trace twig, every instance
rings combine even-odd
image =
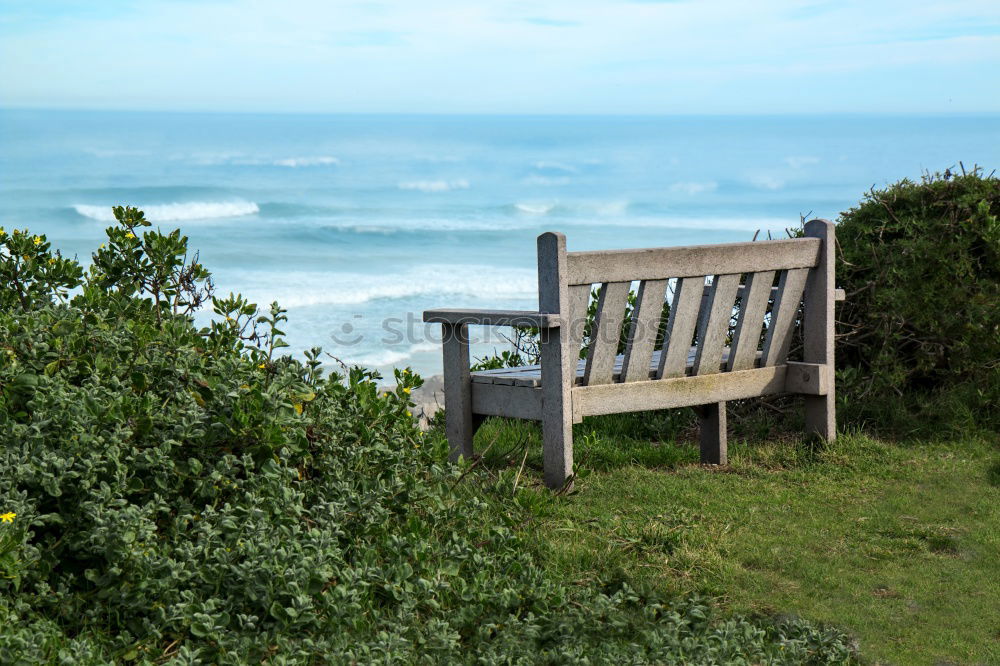
[[[481,463],[485,456],[485,455],[496,442],[498,438],[495,436],[491,442],[466,470],[464,470],[457,480],[452,485],[452,490],[474,469]]]
[[[519,479],[524,468],[529,449],[529,446],[527,440],[525,440],[524,450],[524,455],[519,469],[516,475],[513,486],[512,496],[515,496],[518,487]]]

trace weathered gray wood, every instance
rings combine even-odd
[[[708,312],[698,336],[698,349],[692,372],[696,375],[715,373],[720,372],[720,364],[735,301],[740,274],[718,275],[714,278],[708,302],[705,306]]]
[[[540,365],[530,365],[511,368],[506,368],[474,372],[471,376],[473,383],[537,387],[541,384]],[[647,376],[641,377],[637,381],[656,378],[658,370],[661,351],[655,349],[649,362]],[[614,373],[615,382],[624,381],[622,371],[624,356],[618,355],[615,362]],[[686,374],[691,374],[698,347],[692,346],[689,351],[686,363]],[[585,361],[579,360],[576,369],[576,385],[583,385],[583,376],[585,368]],[[724,347],[720,364],[720,371],[725,371],[729,353],[729,347]],[[760,352],[755,354],[759,358]]]
[[[846,294],[845,290],[841,288],[834,289],[834,301],[846,301]],[[745,286],[741,285],[738,290],[738,296],[744,296]],[[705,289],[706,296],[712,286],[706,284]],[[772,295],[775,295],[777,291],[777,287],[772,287]]]
[[[831,384],[830,379],[832,372],[830,366],[823,364],[799,362],[786,362],[787,370],[785,384],[785,392],[802,394],[814,396],[822,396],[828,394]]]
[[[473,454],[473,440],[474,428],[471,401],[472,385],[470,375],[469,341],[467,325],[446,323],[443,326],[443,361],[445,404],[446,435],[450,445],[450,459],[454,461],[460,457],[471,458]]]
[[[564,236],[550,232],[539,237],[539,311],[437,310],[425,312],[425,320],[444,324],[446,426],[453,457],[473,455],[472,436],[479,422],[488,415],[542,420],[545,481],[550,487],[563,487],[571,478],[573,461],[572,423],[591,415],[705,405],[699,411],[702,423],[702,460],[723,465],[726,460],[726,401],[784,392],[805,394],[807,427],[827,439],[835,437],[833,353],[833,302],[844,294],[834,287],[832,223],[813,220],[806,225],[807,238],[725,246],[599,253],[566,253]],[[540,326],[540,365],[469,373],[469,323],[493,325],[518,324]],[[592,282],[621,282],[602,287],[594,347],[599,352],[588,361],[579,361],[580,334],[573,331],[576,318],[582,331]],[[642,281],[625,355],[614,354],[630,280]],[[664,351],[652,351],[663,294],[669,277],[677,277]],[[785,362],[804,290],[804,362]],[[773,274],[782,271],[763,351],[756,350]],[[736,292],[743,298],[732,350],[724,345]],[[690,345],[701,312],[704,316],[697,348]],[[738,273],[751,273],[746,286],[738,286]],[[706,292],[703,277],[709,273],[717,276]],[[753,368],[759,356],[762,367]]]
[[[784,362],[788,354],[805,284],[809,271],[805,269],[791,269],[782,273],[779,279],[778,292],[773,305],[770,320],[763,347],[762,365],[769,366],[780,364]]]
[[[472,409],[475,414],[541,421],[542,417],[542,400],[541,389],[528,387],[493,384],[473,384],[472,389]]]
[[[568,255],[568,281],[570,285],[657,279],[672,277],[693,277],[718,274],[742,273],[791,268],[808,268],[817,264],[820,243],[815,238],[799,238],[786,240],[695,246],[588,252],[575,252]]]
[[[587,315],[591,292],[591,284],[570,286],[568,290],[570,303],[569,308],[570,317],[567,325],[570,337],[570,346],[578,354],[582,347],[582,342],[587,321]]]
[[[717,401],[728,401],[783,392],[787,367],[782,365],[716,374],[593,386],[581,386],[573,389],[573,410],[581,416],[667,409],[705,404],[706,400]]]
[[[727,415],[725,402],[718,402],[698,407],[700,431],[700,460],[702,464],[723,465],[728,464],[727,447]]]
[[[834,352],[835,248],[835,226],[831,221],[817,219],[807,222],[804,227],[806,235],[820,239],[822,243],[818,265],[810,273],[805,296],[803,323],[803,361],[822,364],[828,368],[823,380],[826,390],[823,396],[807,396],[805,400],[806,429],[827,441],[833,441],[836,436],[834,369]]]
[[[541,328],[559,326],[561,322],[560,316],[532,311],[508,310],[467,309],[437,309],[425,311],[423,315],[423,321],[429,323],[486,325],[491,326],[517,326]]]
[[[626,282],[602,284],[599,294],[597,309],[591,335],[589,352],[587,356],[583,383],[588,385],[612,383],[613,372],[630,284]]]
[[[541,380],[541,376],[540,369],[527,369],[496,375],[492,383],[501,385],[528,386],[535,387],[540,386]]]
[[[742,370],[752,368],[756,357],[756,352],[764,322],[764,318],[775,274],[774,270],[748,274],[746,286],[742,288],[742,301],[727,366],[727,370]]]
[[[561,328],[543,328],[540,332],[540,359],[542,378],[543,473],[546,485],[551,488],[561,488],[572,475],[573,459],[572,425],[573,421],[571,388],[574,382],[574,370],[578,353],[572,347],[569,333],[563,334]],[[554,314],[566,314],[570,306],[568,293],[566,241],[564,234],[548,232],[538,236],[538,268],[539,312]]]
[[[661,354],[657,376],[661,378],[682,377],[685,373],[690,345],[693,338],[703,291],[704,276],[677,279],[675,291],[668,322],[664,346],[665,352]]]
[[[627,338],[625,351],[621,363],[621,381],[629,382],[649,379],[650,363],[659,329],[668,280],[647,280],[640,283],[632,318]]]

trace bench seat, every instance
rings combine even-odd
[[[474,383],[537,387],[541,386],[541,373],[540,364],[472,372],[470,380]],[[659,364],[661,351],[656,349],[651,357],[650,366],[650,379],[655,379]],[[624,355],[619,354],[616,358],[614,368],[614,382],[620,382]],[[577,362],[576,375],[576,384],[582,386],[586,361],[582,359]],[[697,346],[692,346],[689,351],[687,362],[687,374],[691,374],[697,352]],[[724,347],[720,366],[720,370],[724,371],[730,352],[730,347]],[[758,350],[755,367],[759,365],[761,354]]]

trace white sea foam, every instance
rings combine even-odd
[[[109,159],[133,157],[142,157],[150,155],[150,151],[134,149],[87,149],[86,152],[96,157],[103,159]]]
[[[509,230],[531,226],[532,222],[526,218],[521,219],[509,217],[501,218],[482,217],[466,219],[461,219],[438,216],[417,216],[409,217],[401,216],[397,218],[385,217],[372,220],[363,224],[358,224],[352,219],[333,219],[323,220],[323,227],[344,230],[362,234],[382,234],[386,235],[404,232],[443,232],[462,231],[467,232]]]
[[[376,368],[390,366],[397,364],[402,361],[408,359],[411,355],[405,352],[393,350],[382,350],[374,352],[366,353],[340,359],[349,365],[359,365],[371,368]]]
[[[535,215],[544,215],[550,212],[555,206],[555,204],[547,203],[532,203],[524,202],[515,204],[515,209],[520,212]]]
[[[237,271],[228,274],[216,273],[216,280],[220,293],[231,290],[240,292],[254,303],[269,303],[276,300],[284,307],[343,306],[359,306],[375,300],[433,296],[464,296],[485,301],[516,301],[536,297],[536,274],[534,270],[474,265],[428,264],[398,272],[371,273],[299,271],[274,273],[263,271]]]
[[[537,170],[548,171],[557,171],[569,173],[575,173],[579,170],[568,164],[552,161],[539,161],[534,164],[534,168]]]
[[[137,207],[145,212],[146,219],[152,222],[164,222],[212,219],[244,216],[259,213],[259,206],[253,202],[232,201],[234,202],[189,202],[142,206]],[[114,222],[114,217],[111,206],[102,206],[78,204],[73,206],[77,213],[88,218],[104,222]]]
[[[440,350],[440,344],[433,342],[424,342],[413,345],[410,349],[411,355],[417,353],[436,352]]]
[[[336,165],[340,164],[340,160],[332,156],[316,156],[312,157],[295,157],[278,159],[271,162],[276,166],[291,167],[289,168],[320,166]]]
[[[606,202],[595,202],[582,206],[588,212],[592,212],[600,216],[605,216],[612,217],[624,215],[628,209],[629,205],[629,201],[610,201]]]
[[[782,231],[798,224],[798,220],[791,218],[759,217],[682,217],[632,216],[620,224],[622,229],[631,228],[699,229],[710,230],[728,230],[752,232],[758,230]],[[603,220],[590,220],[582,219],[575,223],[582,226],[607,225]]]
[[[548,176],[532,175],[523,179],[524,183],[529,185],[552,186],[561,186],[570,184],[573,180],[567,176],[560,176],[554,177]]]
[[[327,155],[313,156],[298,156],[278,158],[247,155],[241,152],[201,152],[190,155],[180,154],[173,154],[168,158],[174,160],[189,160],[199,165],[206,166],[222,166],[226,165],[239,166],[277,166],[291,168],[340,165],[340,160],[336,157]]]
[[[403,181],[398,184],[398,188],[402,190],[415,190],[427,193],[447,192],[447,191],[468,189],[470,186],[470,181],[463,179],[449,181],[445,180],[431,180]]]
[[[718,188],[718,183],[714,181],[709,181],[705,182],[678,182],[671,185],[669,191],[673,193],[680,193],[692,196],[708,192],[715,192]]]

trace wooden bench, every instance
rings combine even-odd
[[[453,459],[473,456],[473,433],[487,415],[537,420],[542,423],[545,483],[554,488],[563,486],[571,476],[573,461],[572,425],[586,416],[700,405],[702,463],[726,464],[726,401],[780,393],[804,394],[807,431],[829,441],[835,438],[834,362],[834,301],[844,296],[834,285],[834,224],[823,219],[806,222],[804,238],[728,244],[588,252],[567,252],[564,234],[548,232],[537,237],[539,311],[509,311],[442,309],[424,311],[423,321],[442,324],[447,435]],[[540,365],[471,373],[468,326],[472,325],[527,326],[539,329]],[[579,360],[588,306],[594,285],[600,294],[585,360]],[[632,282],[639,282],[623,355],[617,353]],[[654,350],[665,298],[671,303],[662,350]],[[802,361],[787,360],[796,326],[802,327]]]

